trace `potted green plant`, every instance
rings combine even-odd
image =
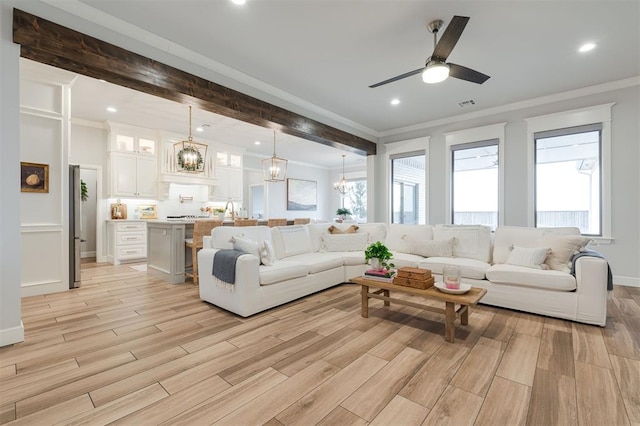
[[[350,210],[346,208],[338,208],[336,211],[336,215],[340,217],[340,219],[345,220],[347,216],[348,216],[352,214]]]
[[[386,246],[379,241],[371,244],[365,249],[365,260],[370,262],[373,269],[389,269],[395,267],[394,263],[389,262],[393,257],[393,255]]]

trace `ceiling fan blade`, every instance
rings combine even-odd
[[[460,79],[479,84],[482,84],[491,77],[489,76],[469,68],[455,64],[451,63],[447,63],[449,66],[449,76]]]
[[[389,79],[383,81],[369,86],[369,88],[374,88],[393,82],[412,76],[421,73],[424,69],[424,67],[421,67],[421,68],[405,73]]]
[[[446,28],[442,36],[435,47],[432,55],[432,59],[439,59],[445,62],[458,41],[466,25],[470,18],[456,15],[452,19]]]

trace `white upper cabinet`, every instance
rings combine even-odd
[[[114,197],[143,198],[157,198],[158,171],[157,166],[157,136],[154,130],[147,129],[115,123],[109,123],[109,161],[110,185],[109,196]]]

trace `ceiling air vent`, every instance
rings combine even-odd
[[[458,103],[458,105],[462,108],[471,106],[476,104],[477,103],[473,100],[471,98],[470,100],[466,100]]]

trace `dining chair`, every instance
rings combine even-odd
[[[287,224],[287,219],[285,218],[276,218],[272,219],[268,219],[267,222],[267,226],[271,227],[278,226],[286,226]]]
[[[197,220],[194,222],[193,237],[185,239],[185,247],[191,249],[191,253],[192,263],[189,265],[185,265],[185,271],[185,276],[192,278],[194,284],[198,284],[198,272],[197,253],[199,249],[203,248],[203,237],[206,236],[211,235],[211,230],[215,227],[223,225],[221,220]],[[186,271],[187,267],[191,267],[191,272]]]
[[[234,224],[234,226],[257,226],[258,222],[258,220],[256,219],[235,219]]]

